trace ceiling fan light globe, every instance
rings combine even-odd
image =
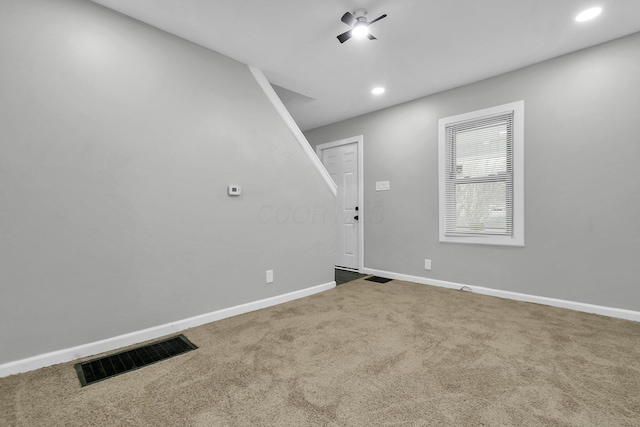
[[[369,33],[369,30],[367,25],[363,23],[357,23],[352,30],[352,35],[353,37],[361,39],[367,37]]]

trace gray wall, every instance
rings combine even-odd
[[[58,350],[333,281],[333,196],[279,117],[246,66],[83,0],[4,0],[0,4],[0,364]],[[227,184],[241,184],[244,194],[237,199],[226,196]],[[275,283],[265,285],[265,270],[275,271]]]
[[[640,141],[637,128],[640,115],[640,33],[631,36],[486,80],[339,123],[308,131],[306,135],[312,145],[364,134],[365,267],[416,276],[606,306],[640,311]],[[514,248],[438,243],[438,196],[437,119],[518,100],[525,100],[525,248]],[[375,192],[375,181],[391,180],[391,192]],[[424,270],[424,258],[433,259],[432,271]],[[387,90],[393,91],[392,81]]]

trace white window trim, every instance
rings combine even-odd
[[[438,123],[438,150],[439,180],[439,242],[476,244],[524,247],[524,100],[498,106],[440,119]],[[476,119],[497,114],[509,112],[513,110],[513,192],[513,230],[511,236],[480,235],[470,236],[445,236],[446,194],[445,184],[446,164],[446,126],[453,123]]]

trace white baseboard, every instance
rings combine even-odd
[[[551,306],[565,308],[577,311],[596,314],[640,322],[640,312],[629,310],[596,305],[545,297],[538,296],[471,285],[457,283],[396,273],[373,269],[365,268],[362,271],[363,274],[370,274],[387,278],[412,282],[423,284],[460,290],[462,287],[475,293],[520,301],[529,302]]]
[[[146,329],[70,348],[44,354],[0,365],[0,378],[82,358],[102,353],[179,332],[187,329],[230,317],[280,304],[331,289],[337,285],[334,281],[312,287],[224,309]]]

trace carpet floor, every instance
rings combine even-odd
[[[640,426],[640,323],[399,281],[379,284],[360,279],[313,296],[186,330],[183,334],[200,349],[82,388],[71,362],[0,379],[0,425],[5,426],[492,426]]]

